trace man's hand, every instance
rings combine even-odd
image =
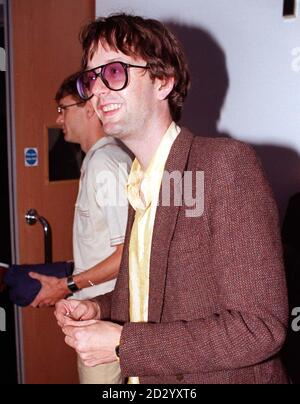
[[[39,274],[34,272],[30,272],[29,275],[32,278],[38,280],[41,284],[41,289],[38,294],[34,300],[31,304],[32,307],[47,307],[55,305],[59,300],[64,298],[70,293],[67,286],[66,278],[59,278],[51,276],[47,276]]]
[[[66,325],[77,326],[81,320],[100,320],[100,308],[98,304],[94,302],[86,300],[87,301],[75,300],[70,299],[68,300],[63,300],[59,301],[56,305],[55,315],[59,326],[64,328]]]
[[[69,325],[62,328],[62,330],[66,336],[65,341],[68,345],[75,349],[85,365],[88,367],[92,367],[101,364],[115,362],[117,359],[115,352],[115,348],[119,343],[122,330],[122,326],[111,322],[91,320],[89,321],[84,321],[76,323],[76,326]]]

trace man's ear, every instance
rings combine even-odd
[[[173,90],[175,81],[174,77],[166,77],[162,79],[156,79],[157,81],[157,91],[158,99],[161,100],[165,100],[171,92]]]

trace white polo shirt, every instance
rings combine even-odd
[[[132,161],[124,146],[113,138],[107,136],[102,138],[88,151],[82,164],[79,188],[75,209],[73,228],[73,239],[74,275],[78,274],[91,268],[111,255],[116,249],[116,245],[124,243],[128,211],[128,204],[126,196],[126,184]],[[111,280],[104,283],[86,288],[73,294],[72,298],[84,300],[113,291],[116,280]]]

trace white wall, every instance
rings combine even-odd
[[[174,28],[184,45],[191,67],[193,83],[184,114],[184,124],[199,133],[205,133],[215,136],[224,134],[253,144],[261,158],[275,193],[283,216],[290,195],[300,190],[300,7],[298,3],[298,18],[286,20],[282,17],[283,0],[185,0],[150,0],[96,0],[96,16],[109,14],[113,12],[125,11],[174,23]]]

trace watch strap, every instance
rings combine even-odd
[[[67,284],[68,288],[72,293],[76,292],[80,290],[76,284],[74,280],[72,275],[71,275],[67,277]]]

